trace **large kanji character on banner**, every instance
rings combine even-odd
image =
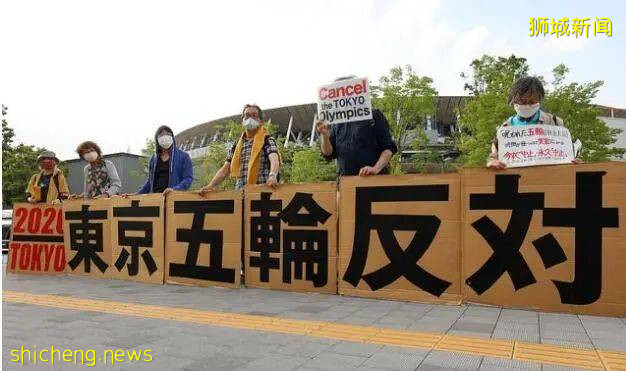
[[[112,216],[112,226],[113,252],[112,261],[115,268],[112,273],[114,278],[133,280],[144,282],[163,283],[164,245],[164,215],[163,211],[164,197],[160,194],[149,194],[151,195],[130,196],[130,198],[123,198],[117,197],[113,199]]]
[[[331,185],[323,184],[312,186],[324,192],[312,192],[303,185],[283,187],[276,192],[262,191],[257,193],[250,190],[260,187],[249,187],[245,190],[250,197],[249,206],[250,210],[248,247],[246,252],[248,265],[246,272],[247,283],[255,286],[288,289],[324,290],[329,292],[329,277],[335,276],[336,260],[335,244],[331,240],[336,232],[336,226],[330,221],[336,219],[333,214],[336,209],[335,201],[336,195],[330,192],[337,189]],[[332,280],[332,286],[337,282]],[[279,273],[274,276],[273,271]]]
[[[80,200],[70,201],[65,201],[63,205],[65,241],[68,270],[69,274],[77,274],[104,277],[110,276],[109,269],[111,262],[110,213],[111,199],[101,199],[85,201]]]
[[[173,220],[167,224],[167,249],[166,278],[167,282],[199,285],[206,286],[218,286],[239,287],[241,270],[241,225],[242,221],[241,192],[211,192],[205,198],[192,193],[175,192],[167,196],[167,220]]]
[[[402,276],[421,289],[435,296],[439,296],[449,287],[451,283],[435,276],[419,266],[418,261],[422,257],[433,241],[441,223],[440,219],[434,215],[395,215],[383,214],[375,215],[372,211],[372,204],[376,202],[442,201],[448,201],[449,189],[447,185],[418,185],[408,186],[356,187],[356,197],[354,242],[352,255],[343,279],[356,287],[361,279],[365,280],[371,289],[375,291],[387,286]],[[373,272],[363,275],[370,245],[370,233],[373,229],[377,232],[383,249],[389,261],[387,265]],[[414,237],[405,250],[400,246],[394,234],[396,230],[415,231]]]
[[[513,173],[497,174],[483,170],[467,171],[464,181],[467,185],[466,196],[469,203],[465,218],[469,224],[465,234],[464,252],[469,300],[507,306],[530,306],[547,310],[570,310],[580,313],[611,314],[622,309],[626,314],[626,297],[620,298],[617,280],[624,280],[616,265],[622,265],[626,260],[624,240],[626,234],[620,222],[620,207],[624,206],[624,187],[626,183],[626,167],[622,164],[587,164],[589,165],[541,167],[517,170]],[[489,181],[494,184],[492,193],[484,191]],[[483,246],[487,246],[492,251],[487,257]]]
[[[340,192],[340,258],[341,264],[339,293],[347,295],[408,300],[432,300],[458,303],[461,299],[459,276],[460,180],[455,174],[434,176],[412,175],[366,178],[353,177],[342,178]]]

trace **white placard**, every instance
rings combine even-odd
[[[339,81],[318,88],[318,116],[319,120],[331,124],[368,120],[372,119],[372,111],[369,85],[367,77]]]
[[[518,126],[504,126],[498,129],[497,135],[498,143],[498,154],[499,160],[503,162],[510,168],[542,165],[563,164],[571,163],[574,157],[571,135],[568,129],[562,126],[542,125],[520,125]]]

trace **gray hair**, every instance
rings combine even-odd
[[[345,80],[354,79],[357,77],[354,75],[349,75],[347,76],[339,77],[334,80],[335,82]]]

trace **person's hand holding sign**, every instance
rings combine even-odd
[[[269,176],[266,182],[266,185],[271,188],[273,189],[277,189],[279,184],[278,183],[277,179],[277,175],[271,172],[270,172]]]
[[[329,124],[323,121],[318,121],[316,124],[316,131],[320,134],[321,140],[321,151],[324,156],[330,156],[333,152],[333,147],[330,141],[330,128]]]
[[[205,185],[207,186],[203,186],[198,192],[199,195],[203,197],[207,196],[208,194],[214,190],[213,186]]]
[[[501,161],[496,159],[492,159],[487,163],[487,167],[488,167],[495,170],[504,170],[506,169],[506,165],[505,163]]]
[[[362,168],[361,168],[359,172],[359,176],[365,176],[376,175],[381,171],[375,166],[366,166]]]
[[[322,121],[318,121],[316,124],[316,128],[317,132],[321,135],[328,136],[329,134],[329,125],[326,123]]]

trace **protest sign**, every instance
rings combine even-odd
[[[334,124],[367,120],[372,120],[372,111],[370,93],[368,81],[366,77],[339,81],[318,88],[318,119],[329,124]]]
[[[65,254],[63,232],[63,213],[60,205],[21,203],[15,203],[13,209],[13,220],[11,228],[11,236],[9,246],[9,259],[7,268],[9,272],[40,274],[54,274],[65,273]]]
[[[460,263],[461,189],[459,174],[398,176],[354,177],[342,177],[340,184],[339,261],[339,293],[345,295],[403,300],[461,303]]]
[[[487,169],[465,169],[463,174],[464,221],[463,228],[463,262],[464,300],[501,306],[563,312],[626,316],[626,289],[624,271],[626,264],[626,163],[604,163],[516,169],[496,173]]]
[[[110,278],[112,273],[111,266],[112,255],[111,246],[111,210],[112,200],[107,198],[87,200],[67,200],[63,202],[65,255],[67,260],[67,273],[75,275],[83,275],[102,278]]]
[[[194,192],[173,191],[168,194],[166,201],[166,253],[165,278],[167,283],[171,283],[202,286],[218,286],[240,288],[241,262],[242,195],[241,191],[222,191],[210,192],[207,196],[203,197]]]
[[[498,148],[498,158],[510,168],[543,165],[566,164],[571,163],[574,158],[574,153],[572,141],[570,133],[568,129],[562,126],[544,125],[523,125],[521,126],[504,126],[499,128],[497,132]]]
[[[159,193],[131,196],[127,198],[117,197],[112,198],[112,220],[111,224],[112,248],[112,278],[163,284],[164,272],[163,268],[165,256],[164,247],[165,221],[164,212],[164,196]]]
[[[245,191],[245,286],[307,292],[337,293],[337,190],[334,182],[311,184],[285,184],[275,190],[263,185],[246,186]]]

